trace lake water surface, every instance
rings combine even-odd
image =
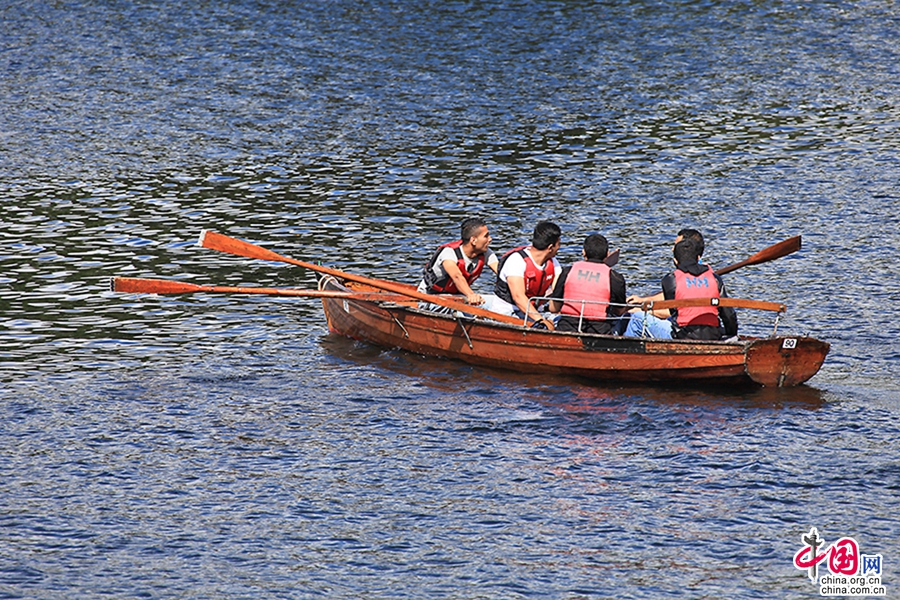
[[[9,1],[0,8],[0,575],[1,598],[811,598],[820,590],[792,561],[813,526],[828,542],[853,536],[863,554],[881,554],[888,598],[900,591],[900,381],[900,281],[900,15],[892,2],[539,1],[457,2],[358,1],[177,3]],[[219,230],[294,257],[363,274],[414,283],[434,247],[457,236],[459,221],[474,213],[489,220],[497,252],[526,242],[537,220],[554,219],[564,230],[562,262],[577,259],[584,235],[600,230],[617,249],[630,292],[650,294],[669,267],[672,238],[684,226],[705,232],[708,263],[729,265],[790,236],[804,236],[800,252],[726,276],[730,295],[788,304],[780,331],[812,335],[833,344],[828,361],[808,385],[788,390],[734,390],[609,384],[507,373],[366,346],[328,334],[320,306],[311,300],[232,295],[140,296],[108,292],[110,276],[160,277],[220,285],[314,286],[311,272],[217,253],[196,246],[201,229]],[[766,333],[771,323],[742,316],[743,331]]]

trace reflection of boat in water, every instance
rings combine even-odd
[[[806,381],[818,372],[829,350],[829,344],[809,337],[776,336],[765,338],[742,337],[732,341],[707,341],[640,338],[547,331],[488,320],[441,314],[419,309],[415,300],[386,302],[344,297],[323,297],[322,302],[331,332],[386,348],[399,348],[423,355],[451,358],[473,364],[523,372],[572,375],[598,380],[646,382],[665,382],[738,383],[777,387],[795,386]],[[365,284],[344,283],[328,275],[319,282],[321,290],[346,293],[374,290]]]
[[[601,381],[572,376],[556,376],[549,378],[544,374],[489,367],[376,346],[368,342],[356,340],[330,331],[319,339],[319,344],[326,353],[350,370],[336,369],[337,377],[346,378],[357,367],[410,379],[434,391],[437,396],[445,398],[460,394],[493,397],[501,390],[515,389],[518,398],[528,398],[568,414],[583,415],[617,413],[642,401],[657,405],[685,405],[710,408],[731,407],[774,409],[797,408],[815,410],[826,404],[829,393],[817,387],[803,384],[789,388],[763,387],[754,385],[738,386],[728,383],[697,384],[686,385],[682,382]],[[354,380],[352,385],[359,385],[359,380]]]

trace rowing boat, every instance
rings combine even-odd
[[[205,293],[247,293],[316,298],[322,300],[329,331],[386,348],[398,348],[416,353],[459,360],[468,363],[522,372],[572,375],[601,380],[750,384],[769,387],[792,387],[806,382],[818,372],[829,350],[829,344],[807,336],[777,336],[778,317],[770,337],[741,336],[722,341],[655,339],[551,331],[527,327],[521,320],[465,304],[450,296],[425,294],[410,285],[362,276],[284,256],[254,244],[212,231],[202,231],[198,245],[229,254],[261,260],[282,262],[314,271],[319,278],[319,290],[201,285],[156,279],[112,277],[111,290],[119,292],[165,294]],[[644,301],[643,311],[714,305],[776,312],[780,316],[787,309],[783,304],[730,298]],[[801,248],[799,235],[774,245],[737,264],[721,269],[719,273],[785,256]],[[445,313],[420,308],[420,302],[450,310]]]
[[[373,288],[325,275],[320,280],[318,289],[347,295],[321,297],[329,331],[388,349],[398,348],[418,354],[448,358],[472,364],[523,372],[579,376],[602,381],[642,381],[671,382],[684,381],[754,385],[770,387],[789,387],[805,383],[819,371],[829,350],[829,343],[805,336],[740,337],[724,341],[706,341],[642,338],[550,331],[456,313],[444,314],[418,308],[418,301],[370,301],[360,294]],[[766,308],[767,303],[721,298],[720,303],[742,308]],[[651,308],[671,308],[684,301],[669,301]]]

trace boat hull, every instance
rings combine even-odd
[[[415,303],[387,303],[348,299],[324,298],[323,306],[331,332],[386,348],[398,348],[424,355],[443,357],[478,365],[532,373],[571,375],[610,381],[693,381],[715,383],[729,382],[779,387],[793,386],[805,382],[818,371],[828,352],[828,344],[808,337],[747,338],[729,342],[719,341],[666,340],[556,332],[434,313],[417,309]],[[322,290],[352,291],[332,278],[324,278],[321,283]]]

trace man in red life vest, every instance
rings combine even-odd
[[[731,307],[709,306],[705,307],[686,307],[674,310],[668,319],[660,319],[652,315],[647,315],[647,329],[653,337],[706,340],[716,340],[737,335],[738,325],[735,311]],[[676,269],[662,279],[663,299],[715,298],[726,297],[724,283],[711,267],[699,263],[699,247],[695,240],[688,238],[675,243],[674,254]],[[637,310],[631,313],[631,320],[624,335],[640,336],[645,327],[643,312]]]
[[[487,266],[497,273],[499,260],[489,246],[492,239],[486,224],[481,218],[469,218],[464,220],[461,226],[461,238],[453,242],[441,245],[434,253],[425,268],[423,278],[418,287],[418,291],[430,294],[462,294],[469,305],[481,305],[484,301],[482,296],[474,292],[471,286]],[[429,304],[428,308],[444,311],[443,307]]]
[[[550,312],[562,314],[556,322],[556,330],[602,334],[612,334],[617,332],[618,318],[625,310],[626,292],[626,284],[623,276],[609,267],[604,262],[608,254],[608,241],[602,234],[590,234],[585,240],[583,247],[583,259],[562,270],[551,295],[555,299],[550,301],[549,308]]]
[[[560,264],[555,257],[560,247],[561,230],[556,224],[548,221],[540,221],[533,232],[531,245],[516,248],[506,253],[500,261],[497,278],[494,288],[494,295],[486,296],[485,308],[502,314],[520,316],[526,325],[540,324],[548,329],[554,329],[553,323],[542,315],[538,309],[545,303],[541,299],[548,296],[561,270]]]

